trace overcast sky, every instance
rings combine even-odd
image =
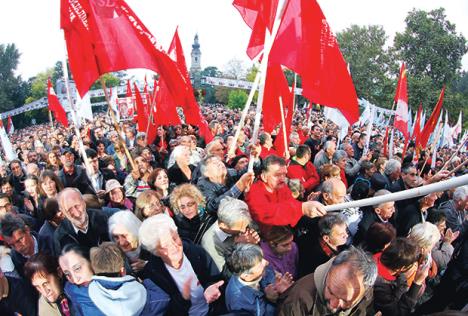
[[[198,31],[202,53],[202,67],[213,65],[222,69],[229,59],[236,58],[245,61],[245,66],[250,66],[245,51],[250,32],[238,13],[231,4],[232,0],[127,0],[127,2],[162,45],[167,48],[177,25],[186,56],[186,61],[190,60],[189,56],[194,35]],[[0,43],[16,43],[21,55],[18,73],[26,79],[54,65],[56,61],[62,59],[64,48],[63,36],[59,28],[59,14],[60,0],[1,0],[0,5]],[[395,32],[402,32],[405,26],[404,19],[409,11],[415,8],[429,10],[441,7],[445,7],[448,20],[456,24],[456,30],[468,39],[468,0],[399,0],[387,1],[365,0],[318,0],[333,31],[338,32],[354,24],[362,25],[375,24],[382,25],[392,41]],[[468,55],[464,55],[463,68],[468,71]]]

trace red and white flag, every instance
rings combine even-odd
[[[404,62],[400,70],[400,75],[399,79],[394,100],[396,104],[395,118],[394,123],[395,128],[397,129],[404,135],[405,139],[409,139],[408,126],[408,121],[409,117],[408,110],[407,80],[407,73]]]
[[[48,104],[49,110],[53,113],[56,120],[61,123],[64,127],[68,127],[68,122],[67,115],[63,107],[60,103],[58,98],[52,86],[52,84],[49,77],[48,82]]]

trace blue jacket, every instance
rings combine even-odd
[[[226,305],[229,312],[237,312],[246,311],[256,316],[262,316],[275,315],[276,307],[266,299],[263,289],[268,285],[274,282],[275,278],[273,269],[269,266],[267,266],[263,277],[260,283],[260,290],[257,290],[249,286],[247,286],[241,283],[238,276],[233,275],[230,279],[226,289]]]

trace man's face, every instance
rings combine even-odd
[[[76,227],[80,229],[85,229],[88,225],[88,216],[86,210],[86,206],[85,202],[79,193],[73,191],[69,191],[62,199],[63,205],[60,205],[60,209],[68,220]]]
[[[241,274],[240,278],[246,282],[254,282],[258,281],[263,277],[265,270],[269,263],[268,261],[262,258],[262,260],[255,265],[255,266],[250,269],[250,273],[245,273]]]
[[[393,215],[395,211],[395,207],[394,206],[395,202],[391,201],[391,202],[384,203],[379,206],[375,208],[375,212],[384,220],[386,221],[390,219]]]
[[[333,226],[331,231],[329,235],[325,236],[324,237],[325,241],[330,245],[336,249],[338,247],[345,244],[347,240],[348,236],[347,229],[347,225],[345,224],[339,224]]]
[[[336,267],[332,267],[329,271],[326,277],[323,295],[327,308],[330,313],[337,314],[341,311],[344,311],[349,309],[356,305],[362,299],[365,294],[365,288],[362,276],[354,274],[349,271],[350,268],[345,263]]]
[[[271,190],[276,190],[283,186],[285,183],[285,181],[287,173],[287,167],[279,164],[273,164],[269,166],[267,170],[262,173],[262,179]]]
[[[146,159],[142,157],[137,157],[135,160],[135,162],[137,165],[140,172],[141,173],[143,174],[147,172],[149,167],[149,165]]]
[[[95,158],[89,158],[88,160],[95,174],[96,173],[99,171],[99,161],[98,157],[93,157]]]
[[[417,186],[418,182],[418,179],[417,172],[416,168],[409,168],[407,173],[402,173],[401,175],[404,182],[409,188],[413,188]]]
[[[12,163],[11,166],[11,170],[13,175],[17,177],[23,176],[22,175],[23,173],[20,164],[16,163]]]
[[[326,152],[329,157],[332,157],[336,150],[336,143],[332,142],[331,141],[331,145],[327,148]]]
[[[11,197],[13,194],[13,188],[10,183],[6,183],[4,184],[3,184],[1,188],[2,192],[6,194]]]
[[[327,193],[323,193],[323,197],[324,201],[327,205],[332,205],[342,203],[344,202],[344,198],[346,194],[346,188],[343,182],[339,181],[333,186],[333,190],[331,194]]]
[[[244,157],[244,158],[239,159],[238,163],[236,164],[235,169],[239,171],[242,170],[243,170],[247,167],[248,163],[248,158]]]
[[[321,128],[317,126],[315,128],[314,126],[313,133],[314,137],[317,139],[321,138],[323,132],[322,128]]]
[[[354,150],[352,146],[350,144],[349,146],[345,146],[345,152],[347,153],[348,157],[354,157]]]
[[[248,220],[237,220],[233,225],[229,226],[228,226],[222,222],[219,222],[219,228],[224,232],[232,236],[235,236],[241,233],[245,233],[247,229],[249,224],[250,224]]]
[[[217,156],[222,159],[224,158],[224,146],[218,141],[217,143],[212,146],[210,152],[208,154]]]
[[[28,155],[28,161],[31,163],[37,163],[38,157],[36,152],[29,152]]]
[[[223,177],[227,174],[227,170],[223,162],[217,157],[213,157],[207,161],[205,176],[209,177],[210,178],[216,178]]]
[[[455,207],[457,210],[461,212],[465,210],[468,203],[468,197],[465,197],[465,199],[455,200],[454,198]]]
[[[63,165],[67,168],[71,168],[74,164],[74,154],[70,152],[68,152],[61,155],[61,161]]]
[[[182,242],[179,236],[176,232],[172,231],[170,234],[166,234],[160,238],[158,245],[156,247],[156,252],[159,257],[163,260],[163,262],[173,267],[178,267],[181,262],[183,258],[183,249]]]
[[[18,229],[14,231],[11,237],[3,236],[8,245],[14,249],[19,253],[24,256],[32,256],[34,253],[34,241],[30,233],[29,228],[27,228],[23,231],[22,229]]]
[[[61,283],[57,275],[50,274],[44,275],[39,273],[35,273],[31,280],[32,284],[43,297],[50,303],[54,303],[58,298],[62,292]]]

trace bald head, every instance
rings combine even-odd
[[[58,194],[58,198],[59,208],[65,216],[75,227],[79,229],[86,230],[88,226],[88,216],[86,210],[86,205],[84,200],[79,190],[75,188],[66,188]]]
[[[346,194],[346,187],[344,183],[340,179],[334,178],[330,178],[323,183],[322,188],[322,196],[324,201],[326,205],[330,205],[342,203],[344,202],[344,198]]]

